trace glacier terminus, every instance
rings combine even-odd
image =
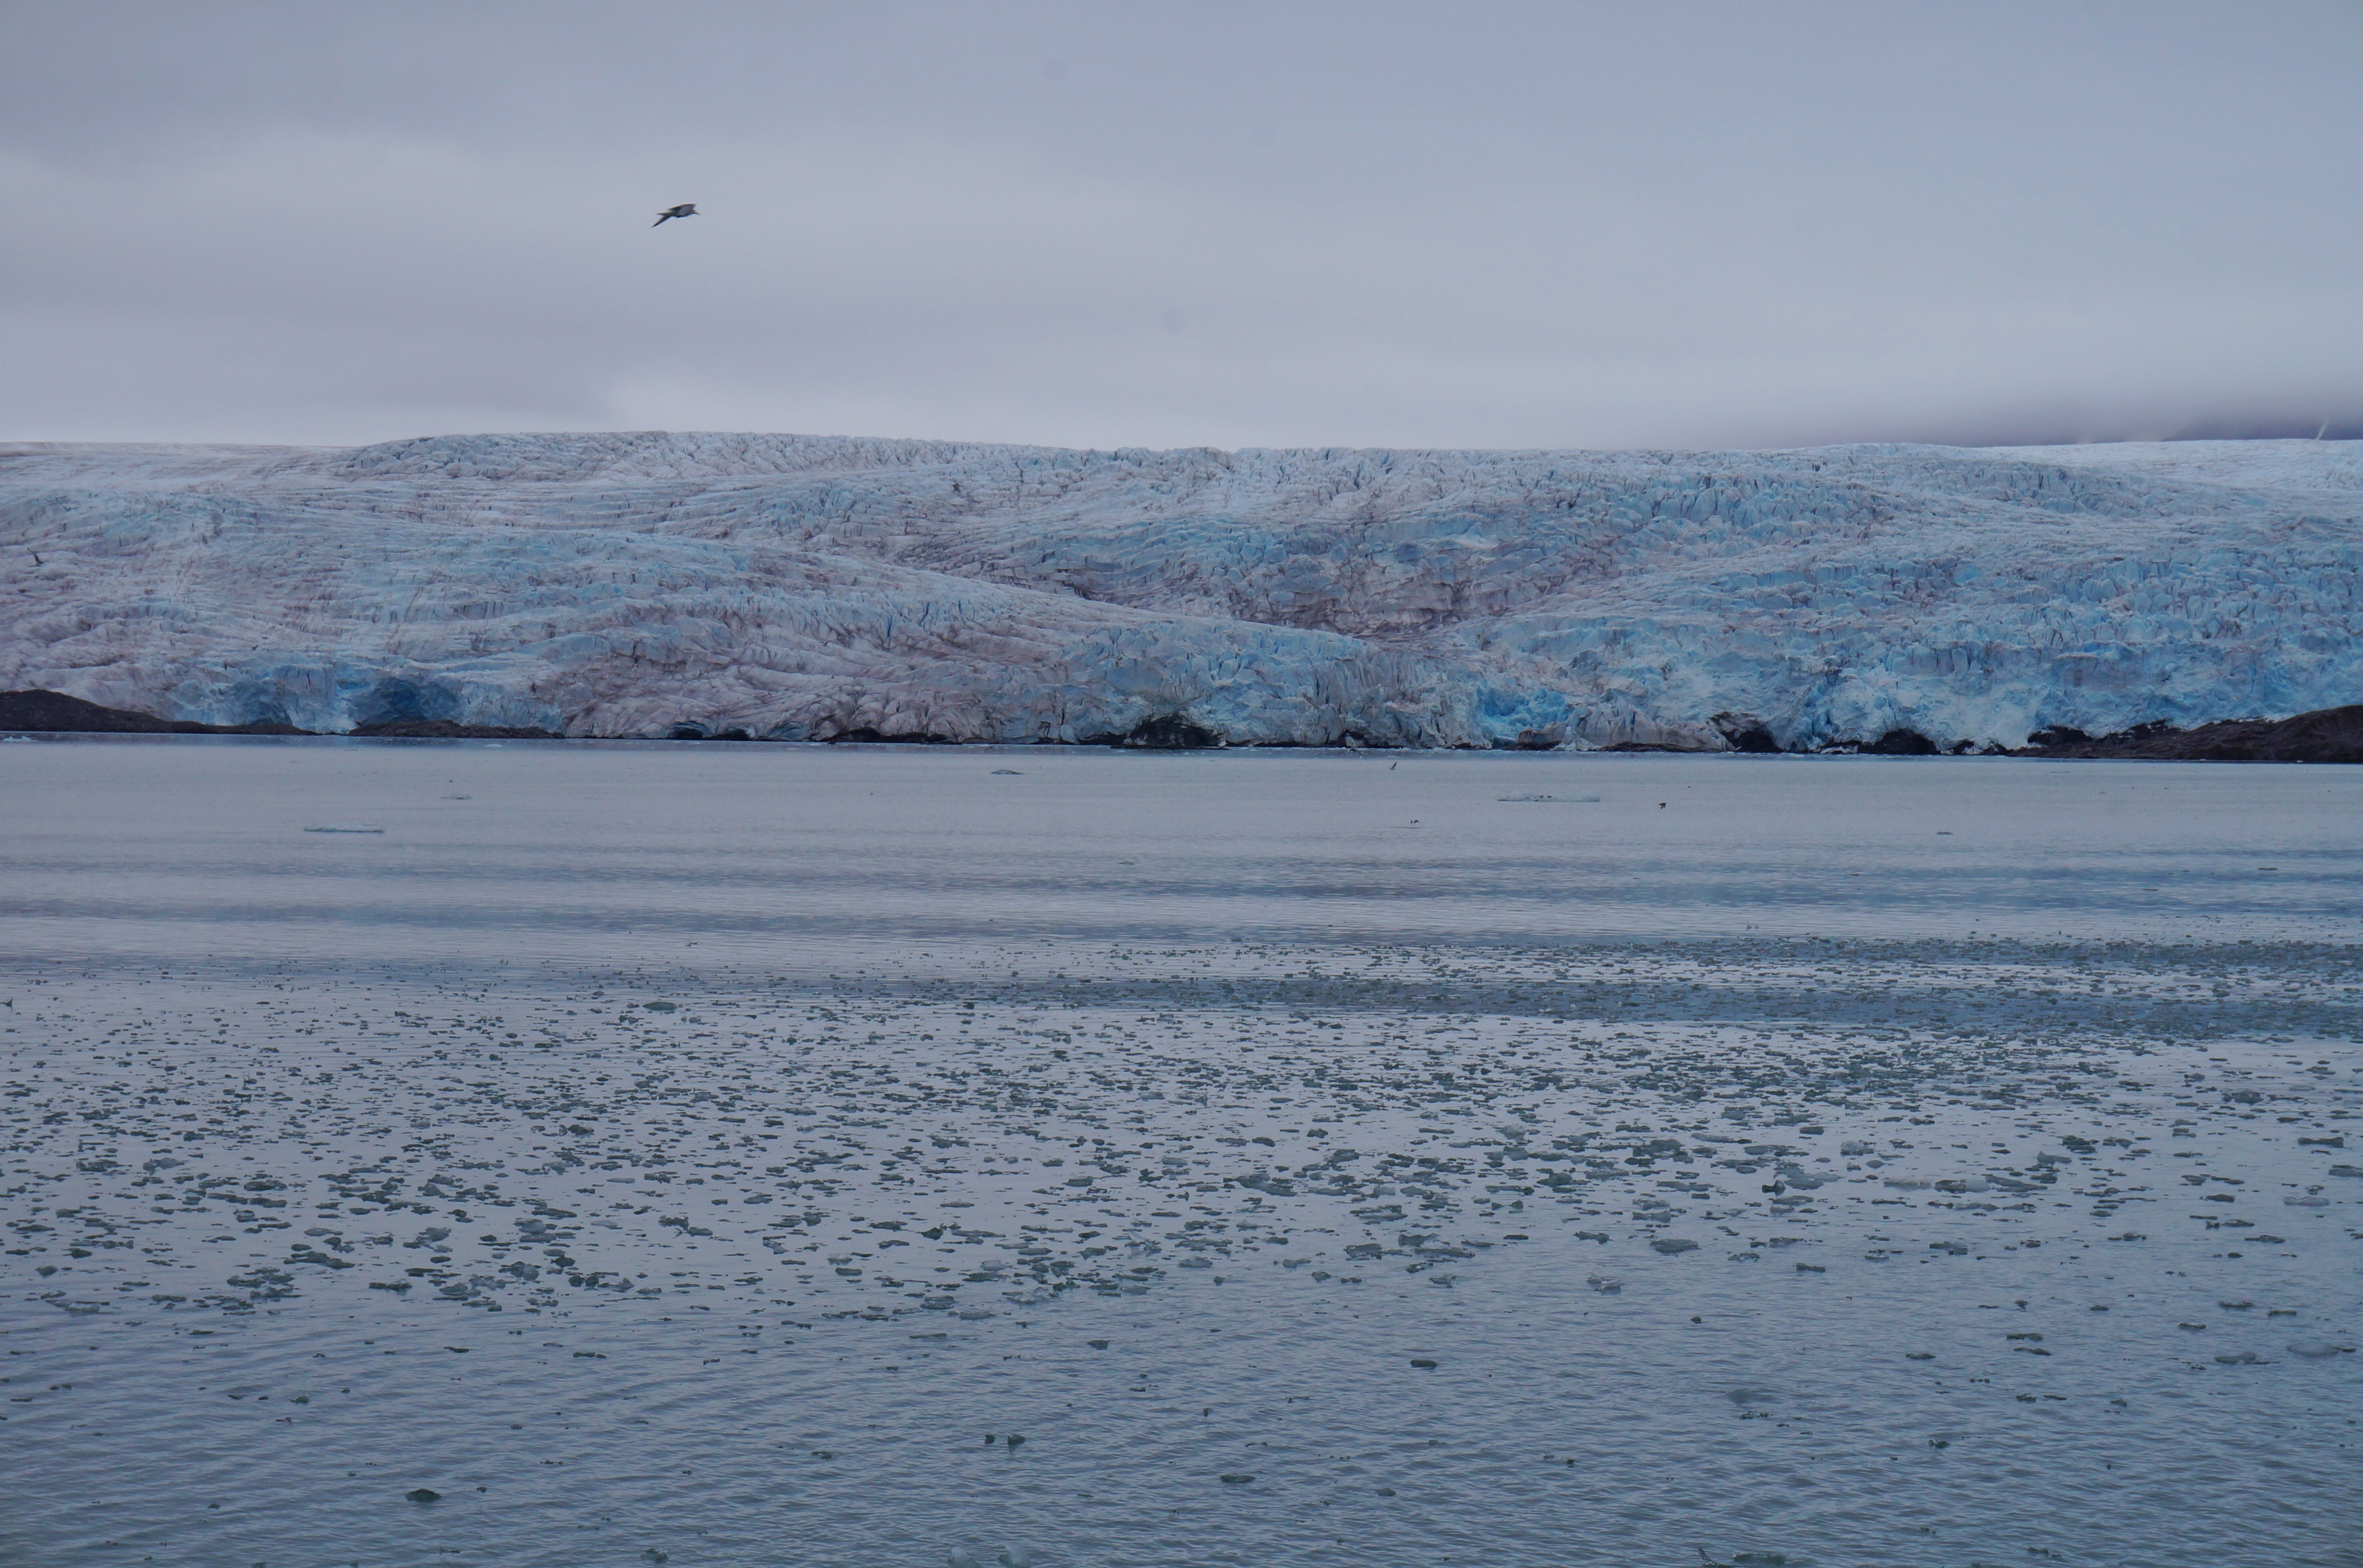
[[[2355,701],[2363,690],[2363,442],[2182,442],[2011,448],[1880,445],[1757,452],[1104,450],[786,436],[640,433],[447,436],[352,448],[21,444],[0,447],[0,682],[205,724],[278,723],[327,733],[403,719],[539,729],[571,736],[1081,742],[1146,736],[1232,745],[1813,750],[1910,731],[1946,750],[2018,745],[2033,732],[2281,715]]]

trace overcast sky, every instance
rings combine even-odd
[[[2363,6],[2355,0],[1996,4],[243,4],[0,2],[0,438],[356,443],[449,431],[666,427],[940,436],[1075,445],[1764,446],[1857,439],[2017,440],[2363,428]],[[682,201],[701,215],[651,229],[658,209]]]

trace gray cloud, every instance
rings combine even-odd
[[[2352,429],[2362,414],[2363,12],[2353,6],[1728,6],[354,5],[6,6],[0,75],[1,436],[358,442],[451,428],[762,428],[1114,445],[1760,445],[1841,439],[1989,440]],[[700,217],[650,230],[658,207],[695,200]]]

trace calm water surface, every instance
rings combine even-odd
[[[0,742],[0,1118],[5,1118],[0,1561],[214,1564],[1692,1564],[2363,1563],[2359,1251],[2363,770],[1979,760],[1096,753],[1093,751],[150,740]]]

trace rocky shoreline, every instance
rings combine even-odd
[[[22,733],[224,734],[303,736],[323,734],[283,723],[258,722],[236,725],[217,725],[181,720],[168,720],[142,712],[108,707],[55,691],[32,690],[0,692],[0,731]],[[395,720],[357,726],[349,734],[367,737],[460,739],[565,739],[548,730],[460,724],[449,721]]]
[[[2302,713],[2282,721],[2247,720],[2220,722],[2181,730],[2159,723],[2095,738],[2072,728],[2054,727],[2029,737],[2029,745],[2013,755],[2076,758],[2123,758],[2253,762],[2363,762],[2363,703]]]
[[[2159,722],[2098,737],[2065,725],[2039,730],[2020,748],[1945,748],[1914,731],[1895,729],[1872,739],[1834,743],[1813,749],[1818,754],[1883,756],[1993,755],[2055,759],[2122,759],[2241,762],[2363,763],[2363,703],[2301,713],[2284,720],[2225,720],[2182,730]],[[0,691],[0,732],[36,734],[152,734],[308,736],[327,734],[277,723],[213,725],[105,706],[52,690]],[[569,737],[546,729],[466,724],[449,720],[399,719],[361,724],[344,734],[359,738],[543,740],[630,737]],[[1222,735],[1177,714],[1145,721],[1129,733],[1091,736],[1083,744],[1142,749],[1215,749],[1227,745]],[[1768,733],[1757,726],[1725,734],[1727,752],[1745,755],[1781,755]],[[947,737],[854,731],[833,738],[869,744],[960,744]],[[711,733],[693,723],[672,726],[670,739],[745,741],[758,738],[739,730]],[[1615,752],[1670,752],[1694,748],[1626,743],[1599,749]],[[1557,749],[1527,745],[1509,749]]]

